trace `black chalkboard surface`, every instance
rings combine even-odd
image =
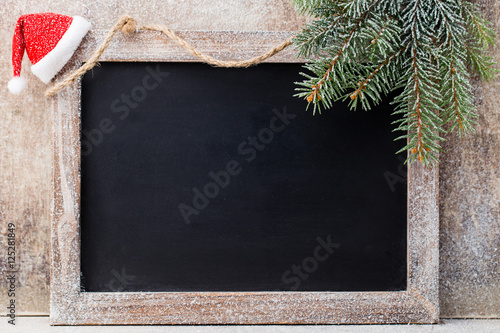
[[[367,111],[351,111],[341,103],[317,116],[305,110],[306,102],[292,96],[302,68],[300,64],[265,64],[245,69],[226,69],[195,63],[104,63],[85,75],[82,82],[81,189],[81,261],[82,289],[88,292],[132,291],[389,291],[406,289],[406,234],[407,216],[405,168],[401,157],[394,154],[402,143],[394,141],[392,108],[387,102]]]

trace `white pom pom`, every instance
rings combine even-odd
[[[16,94],[20,94],[27,86],[27,79],[23,77],[13,77],[8,83],[8,88],[11,93]]]

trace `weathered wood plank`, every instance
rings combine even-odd
[[[255,32],[245,31],[178,31],[178,36],[184,39],[201,52],[220,60],[232,60],[237,61],[249,59],[263,54],[270,49],[279,45],[294,34],[290,32],[269,32],[259,31]],[[140,47],[140,61],[149,61],[192,62],[199,62],[198,58],[194,57],[167,37],[159,32],[155,31],[138,30],[138,32],[130,34],[117,33],[117,34],[101,57],[101,61],[135,61],[138,55],[137,51]],[[82,44],[78,56],[82,59],[87,59],[106,36],[107,31],[99,30],[90,32]],[[264,62],[304,62],[295,56],[296,51],[292,45]]]
[[[440,300],[443,318],[500,318],[500,154],[500,76],[490,82],[473,81],[475,98],[479,116],[476,131],[460,139],[456,134],[446,135],[447,141],[444,146],[445,153],[441,155],[440,186]],[[493,25],[498,37],[500,34],[500,0],[480,0],[475,2],[481,5],[483,12]],[[500,37],[496,43],[490,54],[500,64]]]
[[[480,84],[476,82],[476,103],[479,107],[480,118],[476,133],[463,141],[449,135],[440,169],[441,250],[440,255],[440,299],[442,315],[446,317],[500,317],[500,293],[498,264],[499,252],[499,218],[500,186],[498,168],[500,161],[500,82],[498,78],[490,83]],[[23,72],[30,79],[28,92],[22,97],[10,95],[5,88],[0,89],[0,229],[4,230],[7,223],[13,220],[19,228],[21,270],[18,297],[20,314],[49,314],[49,265],[50,231],[51,155],[50,150],[51,102],[42,95],[46,87],[29,72],[29,62],[25,58]],[[209,1],[188,1],[170,2],[167,7],[156,2],[123,0],[67,2],[63,0],[39,1],[5,0],[0,7],[0,43],[5,46],[10,45],[16,18],[22,14],[49,10],[71,15],[81,15],[91,20],[95,29],[109,29],[113,21],[123,14],[133,15],[140,24],[165,23],[174,30],[297,31],[305,20],[295,14],[288,0],[261,0],[249,2],[232,0],[213,3]],[[10,47],[0,49],[0,86],[4,87],[11,75]],[[499,32],[500,0],[479,0],[485,13]],[[4,257],[0,255],[0,290],[5,287],[4,270]],[[499,61],[498,38],[492,54]],[[6,293],[0,293],[0,304],[6,304]],[[0,244],[6,244],[4,231],[0,235]]]
[[[14,96],[7,91],[6,84],[12,75],[11,56],[11,42],[17,18],[23,14],[48,11],[71,15],[79,15],[91,20],[94,29],[106,30],[123,14],[131,14],[142,24],[162,23],[176,30],[198,30],[297,31],[305,20],[297,16],[288,0],[263,0],[248,2],[231,0],[214,3],[195,1],[170,2],[166,4],[145,1],[88,1],[69,2],[62,0],[41,1],[5,0],[0,7],[0,43],[4,46],[0,50],[0,228],[0,245],[5,244],[7,223],[14,222],[18,229],[20,271],[18,277],[16,301],[18,302],[17,314],[28,315],[49,315],[50,243],[51,152],[51,136],[52,114],[51,101],[44,97],[46,86],[30,73],[27,56],[23,62],[23,75],[29,79],[29,87],[23,96]],[[2,253],[0,257],[0,290],[5,290],[5,257]],[[7,304],[7,293],[0,292],[0,304]]]

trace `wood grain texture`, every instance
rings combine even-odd
[[[53,99],[53,191],[52,240],[51,300],[50,316],[52,325],[107,324],[335,324],[394,323],[435,323],[438,319],[438,169],[425,168],[416,163],[409,170],[408,206],[408,290],[403,292],[242,292],[193,293],[175,292],[151,293],[93,293],[80,291],[80,244],[79,229],[80,179],[79,171],[80,157],[80,84],[73,84]],[[287,33],[215,32],[187,32],[180,34],[190,41],[197,41],[197,48],[203,53],[216,54],[222,60],[235,59],[245,59],[267,51],[275,42],[289,37]],[[184,51],[172,43],[168,44],[154,32],[145,32],[130,36],[122,36],[113,42],[102,56],[102,61],[194,61]],[[90,34],[73,60],[59,76],[63,76],[89,55],[104,37],[104,33],[98,31]],[[304,61],[296,58],[294,52],[282,52],[278,57],[267,60],[284,62]]]
[[[191,0],[168,2],[118,0],[102,1],[87,0],[70,2],[62,0],[42,0],[38,1],[16,0],[3,0],[0,9],[0,42],[4,47],[0,48],[0,251],[0,304],[7,304],[5,272],[6,266],[3,246],[6,242],[6,227],[9,222],[14,222],[18,229],[18,257],[20,268],[16,299],[18,305],[16,314],[31,315],[49,315],[50,245],[50,198],[52,189],[51,180],[51,101],[43,96],[47,86],[31,74],[27,57],[23,61],[23,75],[29,79],[28,89],[21,97],[10,94],[6,88],[7,82],[12,77],[11,52],[11,42],[17,18],[23,14],[50,11],[70,15],[80,15],[90,20],[94,29],[108,30],[116,19],[125,14],[131,14],[142,24],[160,23],[169,25],[173,30],[200,30],[297,31],[304,22],[304,18],[298,17],[287,0],[261,0],[249,2],[236,0],[214,1]]]
[[[26,58],[23,63],[23,72],[29,79],[29,89],[23,97],[10,95],[5,87],[11,76],[11,42],[14,26],[18,16],[28,13],[50,11],[87,17],[96,29],[106,30],[123,14],[133,15],[140,24],[159,23],[165,24],[176,30],[241,31],[297,31],[305,20],[295,14],[288,0],[269,0],[241,1],[237,0],[209,1],[190,0],[174,2],[124,0],[94,1],[86,0],[71,2],[60,0],[47,1],[5,0],[0,7],[0,41],[3,46],[0,51],[0,244],[5,244],[5,225],[13,221],[18,227],[20,271],[17,296],[19,314],[49,314],[49,275],[51,169],[51,102],[43,96],[46,87],[29,72],[29,63]],[[440,300],[442,317],[500,317],[499,257],[500,181],[499,169],[500,161],[500,79],[489,83],[474,82],[480,117],[476,133],[462,141],[450,135],[440,168]],[[485,13],[499,31],[500,0],[479,0]],[[0,291],[5,289],[5,257],[0,255]],[[6,304],[8,298],[4,292],[0,293],[0,304]],[[498,44],[491,54],[499,60]]]
[[[478,108],[479,117],[475,132],[461,139],[455,134],[448,135],[444,148],[447,153],[441,154],[440,187],[440,272],[440,300],[443,318],[500,318],[500,77],[497,73],[496,79],[491,82],[474,81],[475,103]],[[500,1],[496,0],[477,1],[500,37]],[[500,38],[491,52],[491,56],[500,64]]]
[[[293,32],[272,32],[258,31],[254,32],[248,31],[244,32],[226,31],[179,31],[175,33],[205,54],[220,60],[230,60],[239,61],[248,59],[258,56],[279,45],[292,36]],[[101,61],[136,61],[140,57],[140,61],[200,62],[200,60],[192,55],[159,32],[139,30],[138,32],[130,34],[117,33],[113,41],[104,52],[101,57]],[[85,59],[91,56],[96,47],[105,37],[108,31],[98,30],[90,33],[82,43],[79,51],[80,59]],[[272,57],[268,58],[265,62],[305,62],[296,56],[296,51],[292,45]]]

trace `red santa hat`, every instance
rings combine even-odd
[[[20,76],[21,72],[21,66],[25,48],[32,65],[31,70],[42,82],[47,83],[58,73],[71,57],[90,28],[91,24],[83,18],[78,16],[73,17],[52,13],[36,13],[21,16],[17,22],[13,39],[12,51],[13,77],[8,83],[8,87],[11,93],[18,94],[27,86],[27,80]]]

